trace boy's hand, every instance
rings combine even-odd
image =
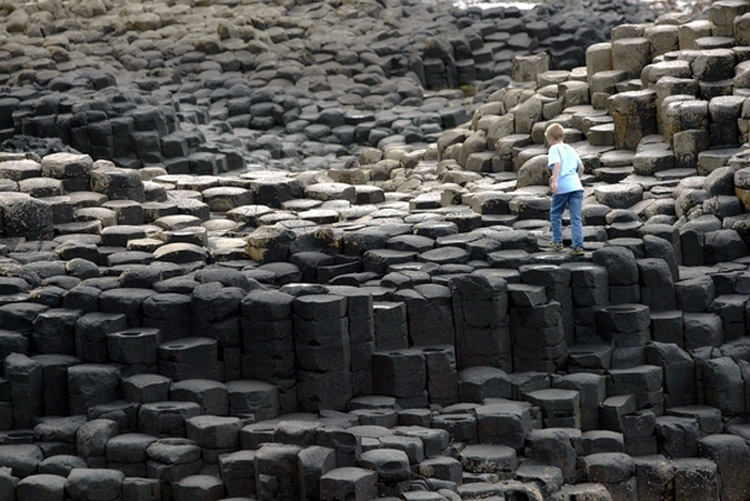
[[[552,179],[550,181],[550,190],[553,195],[558,193],[558,185],[556,180]]]

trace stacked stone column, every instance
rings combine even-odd
[[[521,279],[524,284],[539,286],[544,286],[547,299],[559,303],[562,316],[565,338],[569,345],[573,344],[575,329],[573,318],[573,302],[571,288],[571,274],[569,269],[555,265],[543,264],[533,264],[520,267]],[[577,338],[575,342],[581,342]]]
[[[594,316],[596,310],[609,304],[609,285],[607,269],[599,265],[587,263],[567,263],[562,266],[570,270],[571,278],[571,294],[573,305],[572,315],[575,328],[576,339],[581,341],[595,339],[596,335],[596,327]]]
[[[144,311],[143,326],[157,328],[161,330],[163,340],[168,341],[189,336],[191,332],[191,307],[192,297],[186,294],[170,293],[163,293],[151,296],[144,301],[142,306]]]
[[[107,349],[110,361],[114,363],[123,365],[122,372],[123,376],[128,376],[133,374],[158,372],[158,348],[162,340],[160,329],[142,328],[134,328],[107,334]]]
[[[347,401],[352,398],[351,372],[351,356],[349,334],[349,320],[347,316],[347,298],[335,295],[305,295],[295,299],[293,303],[294,344],[297,372],[298,400],[299,409],[305,411],[316,411],[320,409],[344,410]]]
[[[612,366],[616,368],[630,368],[645,363],[646,357],[644,346],[650,341],[649,325],[651,320],[649,309],[646,305],[632,304],[622,304],[599,309],[595,315],[597,332],[604,341],[614,343],[615,349],[613,353]]]
[[[509,323],[507,285],[505,279],[489,274],[471,274],[451,280],[450,285],[452,293],[454,321],[456,329],[456,356],[458,369],[481,365],[496,367],[510,372],[512,368],[511,340]]]
[[[656,92],[651,90],[623,92],[612,96],[608,100],[610,113],[614,119],[615,129],[615,148],[635,150],[643,137],[657,133],[656,110]]]
[[[159,367],[159,372],[175,381],[180,381],[190,379],[206,379],[218,381],[224,381],[224,365],[219,359],[219,348],[218,343],[215,339],[203,337],[189,337],[163,343],[158,347]]]
[[[225,287],[221,282],[212,282],[197,286],[193,292],[191,303],[191,318],[194,335],[209,337],[217,340],[220,360],[224,363],[225,380],[241,379],[241,367],[240,302],[245,295],[245,291],[238,287]]]
[[[352,393],[354,397],[371,394],[373,386],[372,365],[372,355],[375,350],[375,326],[374,301],[371,293],[352,287],[338,286],[340,287],[330,287],[333,293],[346,297],[347,301],[348,332],[350,345]]]
[[[377,350],[386,350],[404,348],[408,347],[407,309],[405,303],[399,302],[379,301],[374,303],[373,308],[373,312],[375,332],[375,342]]]
[[[565,340],[562,322],[560,303],[554,302],[530,303],[526,306],[513,306],[510,310],[510,328],[511,332],[514,370],[518,372],[532,371],[551,372],[562,366],[567,356],[567,344]]]
[[[376,394],[393,396],[402,408],[423,407],[427,405],[428,399],[426,390],[427,380],[427,371],[425,363],[425,353],[421,350],[415,348],[413,349],[394,350],[387,352],[378,352],[373,355],[373,367],[374,389]]]
[[[422,350],[425,358],[427,389],[430,403],[445,406],[452,405],[458,401],[458,382],[455,349],[453,345],[440,345],[427,347]]]
[[[241,320],[242,338],[242,378],[263,381],[277,385],[279,389],[280,407],[285,412],[291,412],[297,409],[296,375],[292,315],[292,296],[278,291],[265,291],[257,290],[249,293],[242,300],[242,316]]]
[[[3,409],[12,408],[12,421],[18,428],[30,428],[37,418],[44,414],[43,368],[40,363],[35,362],[25,355],[18,353],[12,353],[5,358],[4,365],[4,371],[10,387],[10,401],[12,405],[4,405]],[[7,421],[7,415],[2,419]]]
[[[637,303],[640,299],[640,291],[638,269],[637,263],[632,251],[624,247],[610,246],[597,250],[593,255],[593,263],[606,268],[609,287],[609,304],[620,304]]]
[[[451,307],[451,294],[447,287],[435,284],[422,284],[410,289],[403,290],[396,293],[395,297],[405,303],[407,308],[409,338],[412,346],[427,346],[435,344],[452,344],[454,340],[454,331]]]

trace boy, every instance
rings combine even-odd
[[[584,254],[583,245],[583,230],[581,214],[583,195],[583,188],[579,176],[583,174],[583,166],[579,156],[573,148],[563,142],[564,129],[560,124],[552,124],[545,129],[545,136],[550,147],[548,153],[548,167],[553,170],[550,182],[550,189],[553,195],[550,215],[552,230],[552,238],[551,249],[558,251],[563,250],[562,235],[562,214],[567,206],[569,210],[572,234],[572,242],[571,255],[579,256]]]

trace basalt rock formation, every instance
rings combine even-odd
[[[81,152],[131,168],[161,164],[171,173],[214,174],[247,165],[298,170],[347,164],[360,146],[434,142],[439,133],[467,121],[469,104],[459,86],[481,97],[509,81],[513,56],[547,51],[553,67],[570,69],[583,63],[586,45],[604,40],[616,23],[649,21],[654,14],[635,2],[560,2],[541,5],[524,13],[516,8],[458,10],[445,3],[428,6],[419,1],[296,2],[134,2],[94,0],[74,3],[49,0],[44,2],[5,2],[0,34],[0,87],[0,140],[20,135],[57,138]]]
[[[129,59],[130,70],[148,64],[132,85],[81,84],[62,94],[28,85],[10,90],[5,137],[18,145],[0,158],[0,500],[188,500],[255,499],[552,500],[745,499],[750,491],[748,425],[750,258],[747,61],[750,3],[726,0],[714,2],[703,20],[665,14],[652,24],[618,24],[610,41],[588,46],[582,66],[562,70],[554,50],[514,58],[503,88],[480,93],[472,110],[464,100],[446,112],[455,91],[438,92],[435,113],[453,117],[412,143],[381,140],[315,161],[327,168],[298,171],[259,169],[217,175],[257,156],[210,148],[218,137],[251,140],[253,127],[230,124],[225,114],[236,86],[212,64],[228,47],[192,62],[195,80],[162,83],[154,74],[179,74],[162,55]],[[575,257],[549,249],[549,199],[543,129],[556,121],[585,160],[585,256]],[[120,26],[89,3],[91,17],[109,20],[85,33],[94,58],[103,50],[96,39],[145,26],[141,42],[199,20],[188,6],[124,8]],[[273,23],[252,25],[258,37],[216,37],[290,47],[308,35],[289,36],[298,26],[280,15]],[[242,111],[262,103],[251,96],[294,94],[290,89],[271,93],[283,65],[264,76],[256,56]],[[483,14],[471,9],[459,17],[462,33],[492,18],[495,27],[527,16]],[[339,65],[319,81],[341,78],[340,46],[312,67]],[[70,139],[40,140],[68,114]],[[427,85],[408,72],[381,75],[382,82]],[[311,113],[303,130],[337,114],[326,104]],[[399,102],[399,107],[372,112],[375,121],[422,105]],[[267,7],[309,14],[330,4]],[[163,155],[143,161],[136,137]],[[99,147],[101,137],[112,137],[112,156],[83,146]],[[97,135],[104,123],[123,124],[122,134]],[[5,26],[42,26],[35,17],[22,24],[15,13]],[[156,27],[155,13],[173,13],[174,23]],[[382,16],[417,8],[380,5]],[[196,56],[190,50],[177,57],[183,65]],[[192,6],[230,13],[223,6]],[[193,95],[172,87],[194,86]]]

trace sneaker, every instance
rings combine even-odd
[[[585,253],[583,247],[574,247],[576,248],[572,248],[570,252],[570,255],[575,256],[583,256]]]
[[[564,247],[562,243],[563,242],[553,242],[550,244],[550,248],[555,251],[562,251]]]

